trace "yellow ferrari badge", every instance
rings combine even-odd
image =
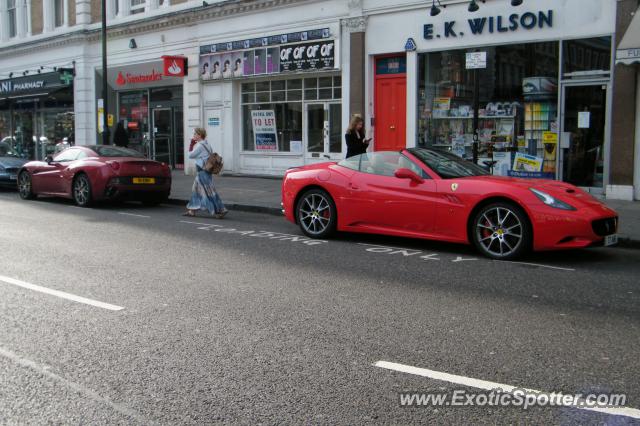
[[[459,185],[457,184],[459,183],[452,183],[451,186],[452,191],[455,191],[453,192],[457,191]]]

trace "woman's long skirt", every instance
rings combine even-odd
[[[211,214],[219,214],[227,210],[215,188],[212,175],[201,169],[199,169],[192,187],[192,194],[189,202],[187,205],[187,209],[192,210],[206,210]]]

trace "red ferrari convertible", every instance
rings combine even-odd
[[[167,200],[171,187],[171,170],[166,164],[147,159],[137,151],[120,147],[104,145],[105,146],[77,146],[69,148],[52,157],[48,157],[46,162],[34,161],[25,164],[18,173],[18,188],[21,198],[29,199],[39,195],[55,196],[73,199],[78,206],[87,207],[94,201],[114,199],[137,200],[150,205],[158,204]]]
[[[420,238],[475,245],[478,250],[490,258],[506,260],[518,257],[532,249],[538,251],[589,247],[595,245],[614,245],[617,241],[618,214],[590,195],[573,185],[557,181],[490,176],[483,168],[449,153],[428,149],[412,148],[398,152],[375,152],[352,157],[337,163],[325,163],[295,168],[287,171],[282,184],[282,199],[285,216],[290,221],[298,224],[307,237],[325,238],[335,230]]]

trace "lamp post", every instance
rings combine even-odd
[[[102,52],[102,88],[103,110],[103,126],[102,141],[103,145],[109,145],[108,120],[108,100],[107,67],[107,46],[106,7],[106,0],[101,0],[102,24],[101,30]]]

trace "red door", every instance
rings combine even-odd
[[[375,132],[374,147],[375,151],[388,150],[395,151],[406,148],[406,76],[403,74],[399,76],[376,76],[375,101]]]

